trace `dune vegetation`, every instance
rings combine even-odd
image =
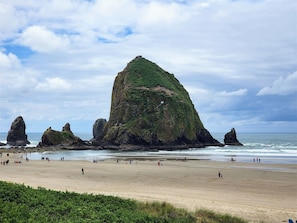
[[[193,213],[183,209],[179,209],[167,203],[160,203],[156,202],[150,203],[139,202],[134,200],[126,199],[110,196],[86,194],[80,194],[72,192],[62,192],[50,190],[43,188],[36,189],[23,185],[4,182],[0,181],[0,222],[6,223],[11,222],[77,222],[150,222],[158,223],[173,222],[179,223],[205,222],[247,222],[241,219],[227,215],[216,214],[212,212],[203,210],[199,210]]]

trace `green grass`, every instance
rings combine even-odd
[[[172,223],[213,222],[244,223],[246,221],[226,215],[218,215],[209,211],[200,210],[193,213],[182,209],[178,209],[167,203],[160,203],[156,202],[150,203],[143,203],[132,200],[109,196],[84,194],[80,194],[72,192],[60,192],[41,188],[35,189],[22,185],[9,183],[0,181],[0,222],[5,223],[10,223],[15,222],[20,223],[24,222],[28,223],[47,222],[57,222],[61,223],[66,222],[115,222],[137,222]]]
[[[196,222],[203,223],[219,223],[217,222],[224,223],[247,223],[247,221],[243,220],[243,219],[226,214],[218,214],[208,210],[200,209],[195,212],[196,220]]]

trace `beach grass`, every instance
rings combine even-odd
[[[240,222],[245,223],[247,221],[228,215],[217,214],[213,212],[205,210],[198,210],[193,213],[184,209],[176,208],[172,205],[164,202],[141,202],[129,199],[124,199],[112,196],[85,194],[81,194],[73,192],[66,192],[50,190],[40,187],[36,189],[22,184],[16,184],[0,181],[0,222],[91,222],[167,222],[185,223],[200,222],[223,222]]]
[[[203,223],[218,223],[216,222],[225,223],[247,223],[247,221],[241,218],[236,217],[228,214],[219,214],[212,211],[203,209],[200,209],[195,212],[196,220],[196,222]]]

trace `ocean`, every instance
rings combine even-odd
[[[51,151],[39,153],[36,152],[28,153],[28,158],[35,160],[41,159],[41,157],[47,157],[53,160],[60,160],[62,156],[66,160],[79,160],[98,161],[110,158],[133,157],[166,157],[174,159],[174,158],[199,159],[227,162],[233,159],[240,162],[257,162],[257,158],[261,163],[284,164],[297,164],[297,133],[237,133],[237,138],[245,146],[233,146],[217,147],[195,148],[187,150],[169,151],[139,152],[119,152],[107,150],[100,150],[62,151]],[[35,147],[41,140],[42,133],[27,133],[28,139],[31,143],[28,147]],[[92,138],[92,134],[84,133],[74,133],[84,140],[89,140]],[[224,133],[212,133],[213,137],[223,143]],[[0,141],[6,144],[7,133],[0,133]]]

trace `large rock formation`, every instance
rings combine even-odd
[[[243,144],[238,141],[235,129],[233,128],[232,127],[231,131],[225,134],[224,141],[225,145],[241,146],[243,146]]]
[[[175,77],[161,68],[157,65],[140,56],[138,56],[130,62],[124,70],[117,75],[113,87],[110,117],[109,121],[106,123],[103,134],[103,140],[109,145],[113,145],[125,148],[133,145],[144,147],[162,148],[178,148],[201,147],[211,145],[222,146],[222,144],[215,140],[204,127],[192,103],[188,93]]]
[[[81,146],[85,145],[85,142],[78,137],[73,134],[70,128],[70,124],[68,123],[66,123],[62,130],[63,131],[58,131],[54,130],[50,127],[44,132],[42,136],[41,141],[39,144],[39,147],[48,146]]]
[[[12,122],[11,127],[8,133],[7,138],[7,144],[11,146],[25,146],[30,143],[27,138],[27,134],[25,133],[26,127],[25,123],[22,116],[19,116]]]
[[[103,134],[104,128],[107,122],[106,119],[97,119],[94,124],[93,127],[93,140],[97,141],[101,141],[102,140],[104,135]]]

